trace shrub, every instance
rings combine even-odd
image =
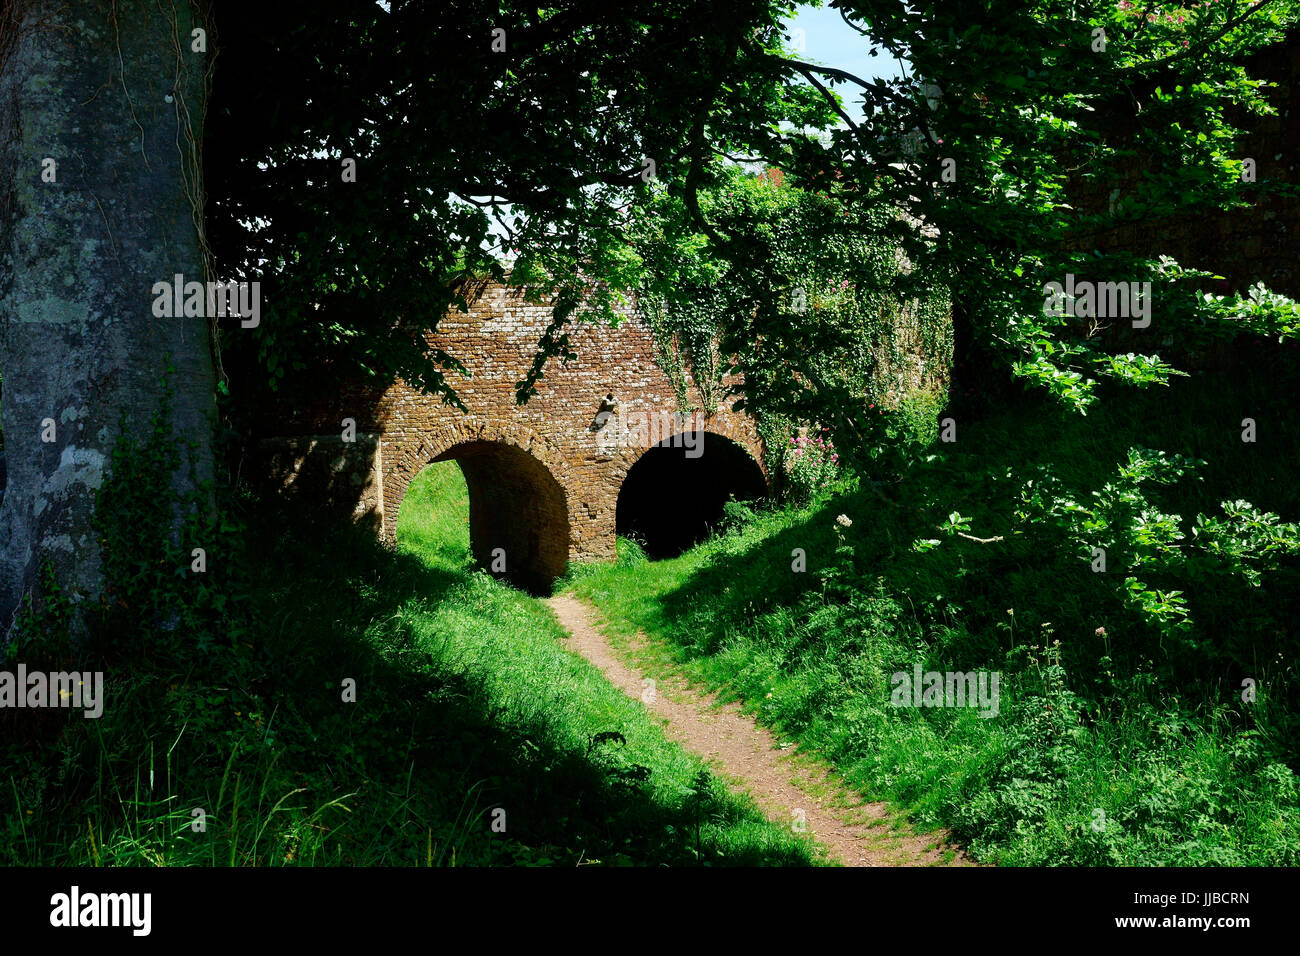
[[[723,504],[723,512],[719,530],[725,533],[742,531],[753,523],[757,518],[757,514],[750,504],[742,501],[729,500]]]
[[[795,503],[801,506],[809,504],[818,494],[830,488],[840,473],[839,457],[834,445],[828,435],[828,429],[824,429],[812,436],[795,436],[791,438],[784,457],[784,469],[788,484],[788,494]]]

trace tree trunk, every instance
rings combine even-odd
[[[173,434],[200,445],[195,469],[200,482],[210,476],[214,383],[209,318],[156,318],[152,288],[156,282],[203,280],[200,138],[209,52],[194,52],[191,31],[203,23],[187,0],[8,0],[0,24],[0,372],[3,384],[3,434],[8,479],[0,511],[0,636],[10,629],[25,593],[39,597],[39,570],[48,560],[61,590],[75,601],[94,600],[103,587],[100,552],[91,521],[96,491],[105,479],[114,442],[121,432],[141,436],[161,397],[164,372],[170,360]],[[172,484],[183,491],[191,477],[184,465]]]

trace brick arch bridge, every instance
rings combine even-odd
[[[549,360],[535,396],[522,406],[515,403],[515,384],[522,378],[551,319],[551,306],[527,303],[519,289],[487,283],[470,300],[469,312],[448,312],[428,341],[462,361],[470,375],[451,379],[468,413],[399,382],[378,394],[355,390],[291,413],[275,412],[275,437],[262,440],[266,472],[279,484],[350,509],[354,518],[371,523],[384,541],[394,544],[398,512],[412,479],[431,462],[456,460],[470,492],[471,547],[477,560],[530,588],[544,588],[569,562],[614,557],[616,532],[636,529],[654,537],[687,520],[698,523],[720,507],[719,496],[753,497],[767,490],[762,442],[750,417],[726,409],[683,416],[670,378],[657,361],[650,329],[629,309],[619,326],[575,324],[569,332],[574,361]],[[355,421],[356,441],[344,441],[344,420]],[[696,409],[704,402],[688,376],[688,394]]]

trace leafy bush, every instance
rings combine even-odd
[[[905,805],[915,825],[948,827],[977,859],[1008,865],[1295,865],[1300,859],[1300,788],[1297,784],[1300,690],[1294,677],[1300,569],[1296,546],[1300,488],[1290,477],[1300,433],[1281,416],[1269,444],[1242,447],[1237,407],[1261,408],[1297,374],[1283,363],[1264,376],[1193,379],[1125,406],[1102,404],[1085,420],[1072,419],[1045,403],[1031,402],[965,426],[958,443],[929,446],[899,482],[841,490],[815,510],[784,508],[765,514],[727,540],[706,543],[636,579],[608,566],[574,585],[608,614],[667,644],[690,676],[739,695],[765,721],[828,758],[863,794]],[[1000,713],[988,720],[969,708],[892,708],[888,703],[890,674],[920,665],[925,670],[1000,671]],[[1092,571],[1093,546],[1106,548],[1105,570]],[[806,575],[791,562],[797,548],[807,555]]]
[[[732,499],[724,502],[722,518],[718,529],[724,533],[728,533],[741,531],[752,524],[757,518],[757,514],[754,508],[749,503]]]
[[[874,430],[862,457],[867,473],[872,477],[884,480],[894,480],[911,468],[938,439],[941,414],[948,401],[942,391],[918,389],[909,392],[892,409],[870,403],[868,407],[869,420]],[[869,417],[873,412],[875,417],[874,421]]]
[[[619,536],[616,541],[617,562],[621,566],[632,566],[646,563],[648,561],[643,542],[632,536]]]

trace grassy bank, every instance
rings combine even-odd
[[[276,530],[256,538],[259,571],[241,638],[174,634],[145,654],[124,645],[74,663],[105,668],[109,688],[104,716],[96,721],[61,712],[9,712],[0,795],[0,863],[58,865],[805,865],[809,846],[727,791],[693,758],[668,742],[640,707],[611,686],[586,662],[558,648],[560,628],[544,605],[468,568],[463,482],[454,464],[429,469],[414,482],[400,517],[398,553],[384,551],[365,532],[280,506],[247,512],[248,527]]]
[[[574,569],[566,587],[603,610],[615,635],[641,630],[660,648],[660,663],[739,699],[764,722],[822,753],[864,794],[906,807],[917,826],[949,826],[980,860],[1009,865],[1300,864],[1300,803],[1296,783],[1295,611],[1300,589],[1294,559],[1259,575],[1257,585],[1210,562],[1217,554],[1139,572],[1167,594],[1181,590],[1191,623],[1161,626],[1125,592],[1122,548],[1112,548],[1110,576],[1098,572],[1057,524],[1023,521],[1041,481],[1043,498],[1091,503],[1128,490],[1122,470],[1134,445],[1193,454],[1207,460],[1200,479],[1140,483],[1139,532],[1163,516],[1196,515],[1230,496],[1288,515],[1300,514],[1292,468],[1300,438],[1294,422],[1274,415],[1267,447],[1240,441],[1242,410],[1275,408],[1274,382],[1263,376],[1255,382],[1200,380],[1102,405],[1084,420],[1032,405],[960,427],[956,444],[936,443],[901,482],[848,488],[807,508],[769,511],[671,561],[648,562],[625,540],[617,563]],[[1001,694],[996,717],[969,707],[894,707],[892,676],[924,671],[998,672]],[[1243,699],[1248,677],[1258,696]]]

